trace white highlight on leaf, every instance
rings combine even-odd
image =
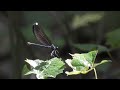
[[[71,59],[68,59],[64,61],[74,70],[72,71],[76,71],[76,67],[73,67],[71,63],[73,61]]]
[[[42,61],[38,60],[30,60],[26,59],[28,60],[24,60],[33,67],[35,68],[35,67],[39,65]]]

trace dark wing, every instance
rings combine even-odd
[[[40,43],[47,46],[51,46],[51,42],[46,35],[42,30],[42,29],[38,24],[37,22],[33,24],[33,32],[37,39]]]

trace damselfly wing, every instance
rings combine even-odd
[[[42,27],[39,26],[37,22],[35,24],[34,22],[32,29],[33,27],[33,32],[37,39],[42,45],[51,46],[52,44],[48,37],[47,36],[43,31]]]

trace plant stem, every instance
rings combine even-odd
[[[98,79],[97,77],[97,73],[95,68],[94,67],[95,78]]]

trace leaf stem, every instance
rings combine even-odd
[[[97,73],[95,68],[94,67],[95,78],[98,79],[97,77]]]

